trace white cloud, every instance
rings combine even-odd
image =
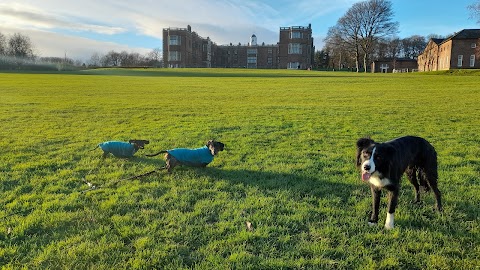
[[[111,35],[126,32],[125,28],[119,27],[114,27],[96,24],[91,24],[73,21],[71,17],[66,17],[61,15],[51,14],[43,10],[38,9],[34,7],[26,5],[16,4],[12,5],[0,4],[0,23],[4,26],[17,27],[26,29],[30,28],[37,29],[65,29],[73,31],[88,31],[103,34]]]
[[[42,57],[64,57],[65,55],[69,58],[85,62],[89,60],[93,53],[97,53],[101,55],[105,54],[112,50],[119,52],[123,51],[132,52],[137,52],[144,55],[152,51],[153,49],[136,47],[131,47],[127,45],[114,43],[115,42],[104,42],[85,38],[63,35],[51,32],[38,30],[32,29],[34,30],[23,30],[22,34],[27,35],[31,40],[34,46],[35,53]],[[7,35],[7,37],[18,31],[15,29],[0,27],[0,32]]]

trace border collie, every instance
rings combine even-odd
[[[427,191],[431,188],[434,193],[436,201],[436,207],[438,211],[442,211],[441,194],[437,187],[438,172],[437,171],[437,154],[433,146],[423,138],[412,136],[405,136],[383,143],[379,143],[369,138],[360,138],[357,142],[356,166],[361,170],[361,180],[370,184],[372,196],[372,213],[368,224],[373,225],[378,223],[378,218],[381,190],[385,189],[389,191],[388,202],[388,210],[385,223],[385,229],[392,229],[394,226],[394,215],[398,200],[401,178],[405,171],[409,180],[413,185],[415,189],[415,203],[420,201],[420,192],[419,187],[421,186]]]

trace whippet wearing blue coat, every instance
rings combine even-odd
[[[224,150],[224,144],[213,140],[209,140],[205,146],[195,149],[179,148],[168,150],[163,150],[157,153],[153,154],[148,154],[145,156],[152,157],[158,155],[162,153],[166,153],[165,156],[166,163],[165,167],[169,173],[176,165],[184,165],[194,167],[205,167],[213,161],[214,157],[219,152]]]
[[[109,141],[98,144],[94,150],[99,147],[104,151],[103,156],[104,158],[110,153],[116,157],[125,158],[133,157],[134,154],[140,149],[144,149],[144,144],[149,144],[149,140],[129,140],[129,142],[113,141]]]

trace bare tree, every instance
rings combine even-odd
[[[90,58],[89,62],[88,63],[89,66],[93,66],[96,67],[100,66],[101,62],[101,58],[99,54],[96,52],[94,52]]]
[[[8,54],[7,53],[7,40],[6,36],[1,33],[0,34],[0,56]]]
[[[390,1],[386,0],[368,0],[370,1],[360,2],[353,5],[358,5],[357,9],[360,13],[358,16],[361,22],[359,27],[360,45],[364,53],[364,62],[365,72],[367,72],[367,63],[369,58],[373,51],[375,43],[378,38],[387,37],[394,35],[398,32],[398,22],[392,22],[393,15],[392,4]]]
[[[120,51],[118,58],[119,56],[119,61],[121,66],[128,67],[126,66],[131,66],[133,65],[132,60],[129,53],[126,51],[122,51],[121,53]]]
[[[402,46],[403,52],[405,57],[412,59],[417,59],[418,55],[424,50],[427,44],[425,37],[418,35],[413,35],[413,36],[406,38],[402,39],[401,44],[402,42]]]
[[[467,7],[470,11],[470,18],[475,19],[480,25],[480,0],[477,0],[476,2],[472,4]]]
[[[102,57],[101,62],[102,66],[106,66],[104,67],[111,66],[116,66],[114,67],[120,66],[121,62],[120,61],[120,55],[119,53],[112,50],[113,51],[109,51],[106,55]]]
[[[359,46],[360,18],[359,5],[355,4],[347,11],[345,15],[338,20],[336,26],[330,28],[327,34],[326,42],[332,46],[332,47],[345,49],[346,48],[350,49],[354,52],[355,56],[355,61],[356,71],[359,72],[359,61],[360,57]],[[341,54],[337,54],[341,59]],[[341,60],[340,58],[339,62],[340,64]]]
[[[12,37],[8,40],[8,54],[15,57],[24,58],[33,58],[34,56],[32,43],[29,37],[21,34],[19,33],[14,33]]]
[[[147,56],[152,63],[150,63],[154,66],[161,66],[162,59],[163,55],[162,50],[159,48],[155,48],[150,52],[148,54],[148,56]]]
[[[395,35],[398,30],[398,22],[392,22],[393,13],[392,8],[392,3],[387,0],[367,0],[369,1],[358,2],[352,5],[352,7],[338,20],[336,25],[329,30],[326,41],[332,44],[336,42],[338,46],[341,42],[355,54],[355,65],[358,73],[360,68],[360,57],[363,52],[363,65],[366,73],[368,67],[367,63],[374,50],[379,38]]]
[[[376,43],[375,46],[374,55],[373,55],[375,59],[379,59],[390,58],[394,59],[400,57],[401,57],[401,42],[400,38],[396,37],[392,37],[390,38],[379,38]]]

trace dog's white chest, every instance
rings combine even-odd
[[[380,178],[378,174],[376,173],[375,173],[369,178],[368,182],[376,187],[381,188],[382,188],[385,186],[390,184],[391,183],[390,179],[386,178]]]

